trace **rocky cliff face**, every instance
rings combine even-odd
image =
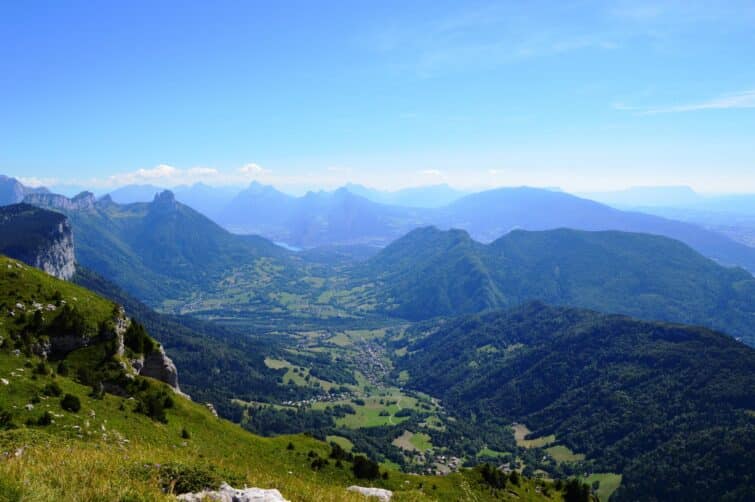
[[[68,280],[75,274],[75,261],[72,228],[67,220],[58,224],[56,228],[52,229],[50,233],[50,242],[49,246],[41,248],[30,264],[58,278]]]
[[[63,195],[48,193],[33,193],[28,195],[24,198],[24,202],[35,206],[66,211],[81,211],[94,209],[96,200],[94,195],[90,192],[83,192],[70,199]]]
[[[175,365],[165,352],[162,346],[158,346],[157,348],[145,356],[131,362],[135,371],[141,376],[149,377],[163,382],[169,385],[178,393],[188,397],[181,392],[178,381],[178,373]]]
[[[61,214],[33,207],[26,204],[16,204],[0,208],[0,253],[24,262],[60,279],[69,279],[75,274],[75,264],[73,234],[71,226],[66,217]]]

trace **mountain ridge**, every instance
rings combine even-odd
[[[412,320],[509,307],[532,300],[626,314],[642,318],[699,324],[726,331],[753,344],[755,337],[751,326],[755,315],[755,278],[743,269],[723,267],[702,256],[684,244],[664,237],[613,231],[591,232],[563,229],[534,232],[519,230],[512,232],[489,244],[475,242],[466,231],[445,231],[431,227],[413,231],[389,246],[360,266],[356,275],[366,278],[377,278],[376,295],[385,311]]]

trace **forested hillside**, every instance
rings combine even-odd
[[[408,386],[442,398],[458,417],[482,423],[504,419],[525,424],[532,430],[531,438],[554,436],[542,444],[563,445],[586,456],[585,469],[623,473],[624,479],[616,496],[618,500],[656,499],[660,500],[743,499],[755,489],[755,478],[751,466],[755,460],[755,351],[729,337],[701,328],[639,321],[628,318],[534,303],[509,311],[485,314],[420,325],[410,330],[407,355],[397,359],[397,371],[408,371]]]
[[[389,246],[361,267],[360,276],[373,280],[381,309],[387,313],[414,320],[514,306],[532,300],[626,314],[645,319],[699,324],[724,331],[751,344],[755,343],[755,279],[743,269],[723,267],[697,253],[678,241],[656,236],[618,232],[586,232],[566,229],[538,232],[514,231],[487,245],[473,241],[465,231],[453,230],[445,232],[429,227],[412,232]]]

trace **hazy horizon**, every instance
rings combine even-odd
[[[71,197],[83,191],[89,191],[100,197],[124,188],[143,187],[153,187],[160,190],[174,190],[201,186],[230,191],[241,191],[256,183],[265,186],[270,186],[283,193],[295,196],[301,196],[311,192],[329,192],[354,185],[386,194],[397,193],[407,190],[445,188],[465,194],[470,194],[488,190],[524,187],[563,192],[583,197],[618,194],[630,194],[634,192],[671,190],[676,191],[688,191],[704,198],[727,196],[740,196],[755,195],[755,191],[702,191],[688,185],[636,185],[600,190],[566,190],[558,186],[545,186],[529,184],[504,184],[475,187],[464,187],[445,182],[411,185],[387,188],[349,181],[326,185],[307,184],[295,185],[284,185],[258,180],[214,183],[203,180],[187,182],[163,183],[161,179],[150,181],[127,183],[104,187],[95,185],[59,183],[45,184],[44,180],[8,175],[27,186],[37,188],[42,187],[57,193]]]

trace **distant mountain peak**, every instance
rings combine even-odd
[[[177,202],[175,196],[173,192],[169,190],[165,190],[155,195],[154,199],[151,205],[151,207],[155,209],[170,210],[177,208]]]
[[[169,190],[165,190],[155,195],[154,201],[156,202],[171,201],[175,201],[175,196],[173,192]]]
[[[92,192],[88,191],[82,191],[71,199],[72,202],[81,203],[91,203],[93,204],[95,200],[95,196]]]

